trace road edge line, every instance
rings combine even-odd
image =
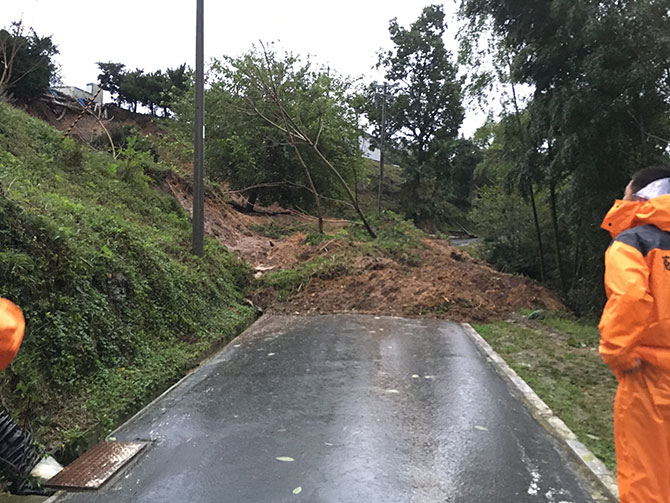
[[[607,494],[611,498],[615,501],[620,500],[616,478],[607,468],[602,461],[593,454],[576,436],[570,429],[547,405],[534,391],[469,323],[461,323],[461,327],[492,364],[496,370],[520,395],[523,401],[529,408],[533,416],[556,438],[565,444],[569,453],[583,466]]]

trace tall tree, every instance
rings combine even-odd
[[[123,100],[119,92],[125,73],[125,64],[110,62],[105,63],[99,61],[97,65],[100,71],[98,78],[101,87],[110,93],[120,107]]]
[[[135,114],[136,114],[138,105],[143,103],[146,97],[146,92],[145,88],[146,82],[144,71],[140,69],[135,69],[137,70],[123,73],[119,83],[118,94],[119,103],[126,103]]]
[[[47,91],[50,83],[55,79],[57,69],[52,57],[58,54],[58,49],[53,43],[51,37],[39,37],[33,28],[26,35],[21,21],[12,23],[10,30],[0,29],[0,99],[7,99],[11,96],[24,102],[30,101]]]
[[[182,97],[189,88],[190,77],[185,63],[176,68],[168,68],[163,75],[162,88],[160,94],[160,100],[159,104],[163,109],[163,115],[166,117],[170,116],[170,111],[174,103]]]
[[[551,213],[558,276],[565,290],[578,283],[580,271],[600,275],[600,254],[605,241],[595,230],[607,207],[620,191],[632,171],[665,158],[670,138],[670,74],[666,63],[670,60],[670,15],[665,1],[655,0],[640,2],[598,2],[587,0],[532,0],[501,2],[490,0],[464,0],[461,11],[474,24],[488,24],[510,55],[510,74],[513,81],[530,85],[534,92],[527,107],[528,121],[526,132],[530,148],[517,163],[519,169],[540,174],[540,181],[547,190]],[[564,255],[567,247],[572,249],[573,259],[568,261]],[[567,263],[573,264],[571,276],[568,272]]]
[[[164,90],[170,85],[168,80],[161,70],[158,70],[150,73],[143,73],[139,75],[139,101],[150,110],[151,115],[156,115],[157,110],[160,105]]]
[[[447,27],[442,5],[431,5],[424,8],[418,19],[407,28],[400,26],[396,19],[391,20],[389,27],[390,37],[395,46],[392,50],[380,54],[378,67],[385,69],[385,76],[391,85],[389,89],[390,99],[387,111],[388,132],[405,158],[403,165],[406,176],[405,193],[409,215],[418,221],[434,217],[440,204],[433,186],[449,173],[449,155],[443,155],[450,151],[464,117],[464,110],[461,103],[462,80],[457,77],[457,68],[444,44],[444,37]],[[371,121],[379,125],[378,113],[374,108],[370,114]]]

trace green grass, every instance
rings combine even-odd
[[[18,358],[0,377],[0,394],[14,417],[33,431],[38,440],[51,446],[66,440],[74,441],[85,432],[98,429],[102,434],[184,374],[214,345],[234,337],[255,318],[255,311],[244,302],[242,292],[251,278],[249,268],[215,241],[207,239],[203,258],[190,254],[190,218],[177,202],[156,188],[170,167],[154,162],[139,142],[130,141],[117,160],[105,153],[95,151],[63,137],[60,132],[6,104],[0,102],[0,296],[11,298],[23,309],[28,324]]]
[[[279,301],[283,301],[289,298],[293,294],[307,286],[313,278],[328,279],[332,279],[350,274],[351,272],[350,268],[345,265],[346,261],[341,260],[341,254],[329,257],[318,257],[310,261],[304,263],[295,268],[272,271],[262,276],[256,285],[256,289],[261,290],[270,289],[275,291]]]
[[[389,257],[401,263],[412,266],[420,266],[421,261],[417,251],[422,246],[421,239],[426,235],[410,222],[391,212],[386,212],[382,218],[372,217],[371,223],[378,235],[377,239],[372,239],[361,223],[356,222],[332,234],[309,233],[304,240],[306,244],[317,245],[325,241],[334,239],[347,244],[339,250],[328,256],[317,256],[308,261],[296,264],[295,268],[272,271],[265,274],[256,282],[253,288],[256,292],[267,290],[273,290],[280,302],[285,300],[308,285],[313,278],[330,279],[357,273],[351,265],[356,256]]]
[[[473,325],[476,329],[506,361],[568,426],[586,446],[613,471],[616,465],[613,438],[613,401],[616,388],[616,380],[601,360],[597,351],[598,331],[593,324],[581,322],[559,313],[551,313],[541,320],[533,321],[522,318],[517,323],[505,322]]]

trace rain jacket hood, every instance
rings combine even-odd
[[[611,233],[612,238],[616,238],[621,232],[638,226],[649,225],[653,225],[664,231],[670,232],[670,195],[664,195],[645,201],[629,201],[617,200],[606,215],[602,223],[601,227]]]
[[[0,298],[0,371],[9,365],[16,355],[23,338],[25,327],[25,321],[21,310],[12,302],[4,298]]]

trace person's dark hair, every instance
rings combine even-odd
[[[631,179],[631,188],[633,192],[637,192],[649,184],[657,180],[664,178],[670,178],[670,169],[667,167],[659,165],[641,169],[634,174]]]

